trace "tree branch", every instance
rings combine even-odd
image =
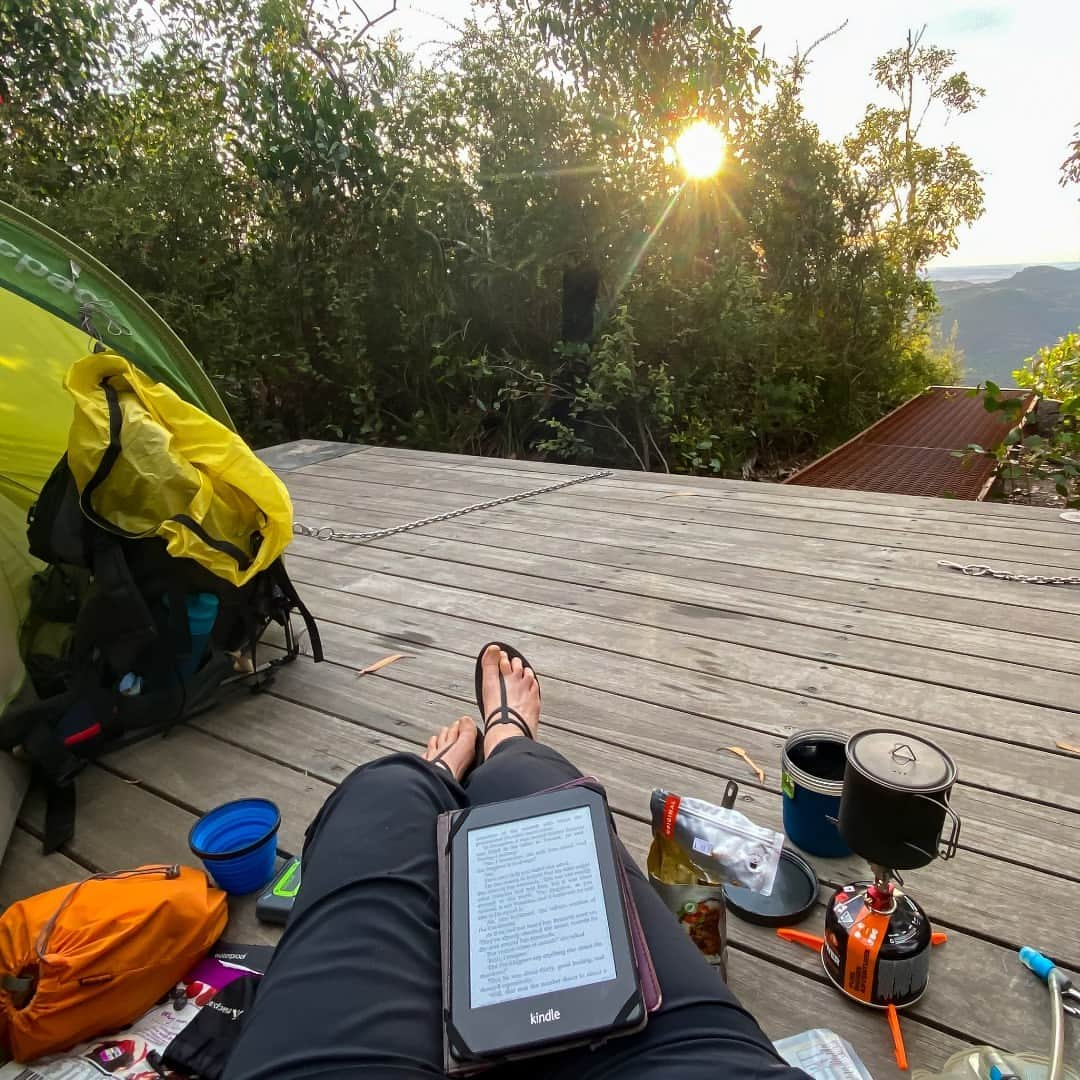
[[[631,440],[607,417],[602,417],[603,422],[599,423],[576,416],[575,420],[588,426],[601,429],[607,428],[616,434],[625,444],[639,464],[641,471],[645,472],[649,471],[644,461]]]
[[[351,89],[342,69],[336,65],[325,49],[315,43],[311,37],[310,29],[307,29],[300,43],[301,47],[321,62],[329,75],[336,85],[342,96],[347,98],[351,96]]]
[[[398,0],[391,0],[389,8],[373,18],[368,15],[363,5],[357,0],[352,0],[353,5],[361,16],[365,21],[364,26],[358,32],[358,37],[363,37],[376,25],[397,12],[398,4]]]
[[[842,31],[846,28],[850,20],[846,18],[842,23],[818,37],[805,51],[800,52],[797,41],[794,55],[791,58],[789,68],[792,80],[799,82],[805,76],[811,54],[816,48]]]
[[[553,397],[558,397],[569,401],[573,401],[573,396],[557,385],[550,382],[537,374],[524,371],[504,362],[493,365],[493,370],[509,372],[537,388],[550,391]]]
[[[664,468],[665,473],[670,473],[670,468],[665,456],[660,449],[654,437],[650,427],[647,424],[645,429],[649,439]]]

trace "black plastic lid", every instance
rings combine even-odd
[[[949,788],[956,780],[956,767],[950,756],[933,742],[904,733],[879,729],[870,729],[852,736],[847,745],[847,759],[864,776],[894,790],[926,792],[937,792]]]
[[[796,924],[807,918],[816,906],[818,894],[818,878],[808,862],[790,848],[785,847],[782,851],[773,888],[769,896],[741,887],[724,886],[726,906],[734,915],[748,922],[768,926],[787,926]]]

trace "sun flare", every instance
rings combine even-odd
[[[722,166],[726,150],[726,140],[724,134],[716,125],[704,120],[697,120],[684,130],[675,142],[675,151],[679,162],[684,171],[690,179],[699,180],[706,179],[716,174]]]

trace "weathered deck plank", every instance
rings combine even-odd
[[[712,505],[703,507],[699,499],[656,496],[633,501],[555,491],[518,504],[508,503],[505,507],[530,516],[553,516],[563,520],[570,517],[582,524],[601,525],[606,530],[656,529],[666,533],[675,528],[684,536],[704,535],[713,543],[732,545],[757,543],[764,534],[778,550],[795,550],[801,541],[812,540],[822,557],[868,561],[880,550],[907,554],[906,566],[923,553],[978,562],[1005,562],[1014,567],[1052,566],[1064,570],[1080,569],[1080,550],[1066,543],[1071,537],[1063,535],[1057,547],[933,535],[923,532],[861,528],[735,513],[721,500],[711,500]],[[408,498],[427,505],[431,513],[520,493],[523,484],[474,484],[461,493],[439,488],[400,488],[353,479],[327,472],[327,466],[316,466],[291,476],[297,491],[313,491],[332,498],[353,495],[364,500]]]
[[[1024,664],[1002,640],[1003,652],[994,658],[974,656],[950,639],[949,625],[939,623],[926,631],[921,643],[904,642],[882,630],[872,637],[857,633],[851,619],[834,629],[818,626],[812,636],[793,618],[800,606],[785,605],[785,618],[778,618],[776,601],[752,614],[728,593],[702,582],[641,582],[638,575],[598,574],[583,567],[567,571],[560,565],[549,570],[543,559],[522,554],[503,570],[466,562],[461,558],[451,562],[431,556],[384,552],[368,546],[346,547],[298,537],[290,563],[301,578],[308,570],[306,559],[334,567],[334,584],[348,576],[337,568],[352,567],[384,575],[502,597],[509,595],[538,606],[564,605],[584,613],[700,636],[731,646],[736,658],[742,648],[903,677],[917,671],[919,681],[1072,711],[1080,707],[1080,674],[1068,674],[1055,660],[1062,651],[1066,662],[1079,660],[1060,648],[1031,649],[1032,664]]]
[[[633,549],[655,551],[721,563],[860,584],[883,586],[941,597],[956,597],[1025,608],[1031,606],[1030,586],[1006,580],[990,582],[970,578],[937,566],[940,560],[964,565],[986,561],[947,550],[920,551],[792,536],[714,525],[651,523],[628,518],[614,520],[594,509],[577,511],[541,503],[542,496],[534,503],[511,504],[468,520],[468,524],[500,532],[506,530],[590,542],[607,542]],[[339,506],[348,491],[328,489],[329,479],[306,477],[294,485],[297,498],[304,503],[314,501],[340,507],[334,517],[381,510],[392,514],[395,525],[478,502],[471,496],[418,496],[405,491],[397,496],[384,490],[365,497],[353,508]],[[1080,602],[1066,589],[1044,589],[1038,607],[1075,616],[1080,615]],[[992,566],[1017,573],[1054,573],[1044,564],[1017,562],[1004,556],[992,559]]]
[[[1068,741],[1080,722],[1077,713],[1015,701],[1003,703],[985,695],[840,665],[766,653],[725,642],[716,644],[705,634],[692,635],[578,612],[381,575],[360,573],[318,561],[306,566],[296,558],[294,580],[304,583],[311,609],[328,620],[385,633],[407,626],[414,641],[431,642],[431,632],[473,640],[487,631],[489,639],[502,629],[561,659],[551,667],[566,670],[564,656],[587,657],[581,683],[617,692],[635,678],[655,687],[649,700],[678,707],[690,699],[705,704],[721,700],[731,681],[854,707],[869,714],[906,720],[946,729],[987,735],[1007,742],[1052,751],[1058,739]],[[341,582],[340,589],[321,584],[330,581]]]
[[[1032,529],[1029,522],[1006,529],[992,521],[983,521],[959,514],[950,519],[820,508],[816,506],[743,498],[729,491],[709,492],[689,487],[683,490],[614,478],[598,478],[585,488],[573,487],[544,496],[552,504],[583,509],[601,507],[612,514],[692,521],[714,521],[720,515],[737,527],[765,528],[780,533],[838,538],[847,542],[890,543],[889,537],[909,535],[912,546],[925,547],[933,540],[989,544],[996,549],[1004,545],[1039,546],[1050,558],[1055,554],[1075,556],[1076,527],[1058,518]],[[466,466],[385,466],[371,478],[372,459],[357,455],[299,469],[289,478],[296,483],[303,476],[343,479],[363,485],[356,494],[370,494],[374,486],[488,498],[517,493],[547,483],[527,473],[481,472]]]
[[[1053,638],[969,625],[944,618],[939,608],[932,619],[906,611],[879,610],[834,598],[808,599],[783,590],[754,588],[742,574],[729,584],[695,578],[683,558],[655,556],[648,571],[634,568],[625,561],[625,550],[609,545],[589,545],[587,549],[579,542],[516,535],[511,545],[500,545],[490,531],[460,524],[456,530],[469,539],[432,535],[426,530],[402,534],[360,546],[336,544],[328,548],[326,543],[298,536],[294,550],[314,558],[377,569],[408,567],[410,555],[444,564],[448,573],[455,564],[470,567],[469,581],[477,568],[529,574],[546,580],[656,600],[719,612],[727,618],[742,616],[751,626],[761,619],[771,630],[779,626],[811,627],[844,635],[844,641],[866,638],[926,647],[965,657],[981,657],[1080,675],[1080,653],[1063,647]],[[776,591],[784,592],[784,604],[777,604]],[[444,526],[438,531],[449,532],[453,527]]]
[[[306,825],[328,791],[358,763],[417,745],[433,726],[472,708],[472,657],[483,640],[505,635],[521,646],[542,673],[548,741],[606,782],[622,836],[639,859],[648,844],[647,793],[656,784],[715,798],[726,775],[740,780],[749,814],[764,824],[779,826],[778,759],[784,737],[807,726],[851,732],[867,726],[894,725],[940,742],[960,764],[954,804],[965,820],[958,859],[911,873],[909,886],[951,938],[935,959],[930,989],[903,1021],[913,1062],[934,1067],[965,1042],[992,1040],[1008,1048],[1042,1048],[1048,1038],[1045,993],[1015,959],[1014,947],[1029,942],[1080,970],[1080,759],[1055,747],[1057,740],[1080,744],[1080,591],[964,578],[937,568],[938,557],[1043,572],[1080,568],[1080,528],[1036,509],[617,472],[610,478],[361,547],[298,541],[290,570],[323,626],[330,663],[318,669],[304,659],[281,673],[270,696],[239,698],[168,737],[116,752],[81,776],[78,834],[64,855],[37,855],[41,799],[30,798],[0,871],[0,904],[96,870],[159,860],[190,860],[186,835],[197,813],[241,793],[270,794],[283,808],[282,851],[298,851]],[[304,443],[275,460],[294,496],[298,519],[348,528],[382,527],[590,472],[551,464]],[[882,1018],[843,1000],[827,985],[815,956],[732,918],[732,985],[774,1038],[826,1024],[851,1040],[877,1077],[897,1076]],[[250,899],[231,903],[233,938],[274,941],[276,933],[255,923]],[[853,859],[813,861],[825,888],[865,872]],[[390,651],[412,655],[374,676],[358,677],[360,668]],[[761,784],[724,747],[743,746],[767,774]],[[1080,1026],[1071,1024],[1070,1054],[1080,1057]]]
[[[673,549],[657,543],[649,532],[633,536],[633,546],[619,545],[616,538],[562,523],[557,529],[550,520],[525,527],[519,520],[479,515],[425,527],[421,532],[403,534],[373,543],[375,547],[424,552],[411,544],[456,541],[469,545],[565,558],[580,562],[657,573],[664,577],[720,584],[800,599],[822,601],[864,611],[894,613],[983,628],[999,629],[1013,636],[1072,641],[1080,631],[1079,615],[1023,606],[1031,601],[1030,587],[1008,593],[987,592],[987,583],[970,582],[979,598],[919,591],[908,584],[893,586],[815,576],[789,568],[777,569],[747,566],[703,556],[701,545],[680,545]],[[400,524],[410,512],[400,507],[379,510],[366,501],[361,509],[293,497],[297,516],[346,531],[378,529]],[[774,606],[779,617],[787,606]]]
[[[833,501],[846,505],[857,504],[890,508],[889,513],[901,508],[914,513],[940,511],[992,517],[996,520],[1023,519],[1047,522],[1056,518],[1043,508],[1014,505],[835,489],[818,489],[777,484],[749,484],[743,481],[660,473],[643,474],[635,471],[615,469],[610,471],[615,478],[633,483],[715,491],[767,493],[777,499]],[[525,460],[492,458],[437,452],[418,452],[394,447],[358,446],[356,452],[370,454],[373,473],[381,460],[427,468],[433,465],[488,469],[548,476],[555,480],[597,471],[591,467]]]

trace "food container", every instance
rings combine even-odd
[[[869,729],[852,736],[847,744],[845,772],[839,816],[839,831],[851,850],[875,865],[899,870],[923,867],[938,857],[949,859],[956,853],[961,821],[947,801],[957,776],[956,764],[944,750],[928,740],[888,729]],[[948,839],[942,840],[946,816],[952,823]]]
[[[652,885],[708,962],[714,966],[721,977],[726,980],[726,911],[723,885],[703,884],[672,884],[661,881],[651,872],[649,878]]]
[[[846,763],[847,735],[825,731],[807,731],[797,733],[788,739],[783,749],[781,780],[783,796],[783,821],[785,832],[791,841],[806,852],[823,857],[842,857],[851,852],[837,828]]]

